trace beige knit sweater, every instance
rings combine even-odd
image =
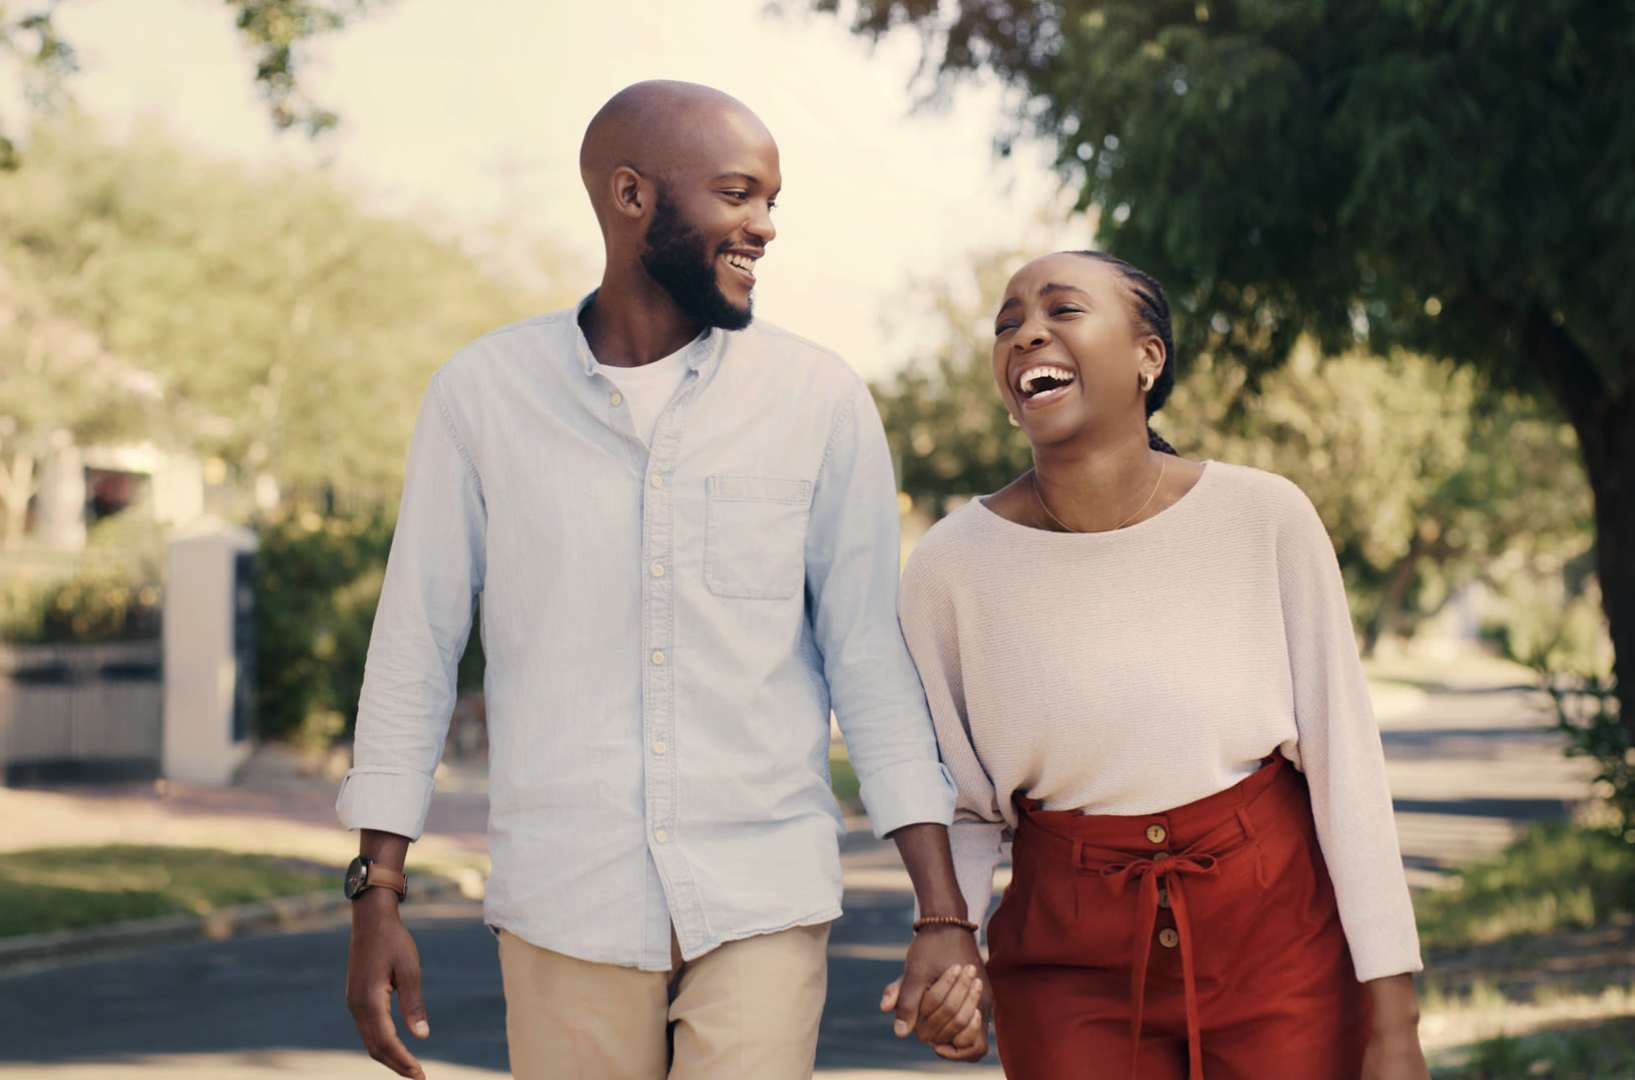
[[[1398,845],[1379,734],[1363,677],[1333,546],[1311,502],[1292,482],[1268,472],[1210,461],[1191,492],[1152,518],[1113,533],[1061,534],[1017,525],[974,500],[938,523],[918,545],[905,570],[900,603],[902,627],[925,686],[943,756],[959,788],[952,844],[961,886],[973,913],[987,910],[995,870],[1016,824],[1013,792],[1040,799],[1048,809],[1127,815],[1164,811],[1224,790],[1247,776],[1277,746],[1308,777],[1316,826],[1359,980],[1421,969],[1416,929]]]

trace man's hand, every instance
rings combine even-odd
[[[400,918],[396,893],[378,886],[366,891],[353,903],[353,922],[348,959],[346,1001],[370,1057],[404,1077],[425,1080],[425,1072],[400,1039],[391,1015],[391,996],[395,990],[405,1023],[418,1038],[429,1037],[429,1026],[421,989],[421,973],[418,952],[411,935]]]
[[[907,956],[896,999],[894,1033],[900,1038],[912,1033],[933,1046],[940,1057],[960,1061],[978,1061],[987,1054],[987,1024],[992,1014],[992,995],[986,983],[985,968],[973,934],[957,927],[927,927],[915,935]],[[971,1018],[966,999],[974,992],[976,996],[976,1016]],[[962,990],[957,980],[967,983]]]

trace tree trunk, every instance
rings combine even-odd
[[[1412,537],[1409,549],[1393,568],[1375,611],[1364,629],[1363,655],[1372,656],[1381,638],[1395,627],[1407,590],[1414,580],[1424,547],[1421,535],[1416,531]]]
[[[1526,337],[1556,397],[1576,431],[1588,480],[1594,496],[1597,572],[1614,652],[1614,667],[1622,724],[1635,736],[1635,376],[1610,386],[1575,341],[1539,310],[1528,320]]]
[[[35,461],[33,455],[20,449],[14,455],[8,469],[0,469],[0,503],[4,504],[4,529],[0,536],[0,547],[14,548],[21,543],[26,525],[28,506],[34,491],[33,477]]]
[[[1614,650],[1614,667],[1623,724],[1635,736],[1635,402],[1628,390],[1603,414],[1598,430],[1592,433],[1578,428],[1595,503],[1597,570]]]

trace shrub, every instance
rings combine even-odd
[[[261,545],[257,558],[257,726],[262,736],[322,744],[349,734],[354,726],[369,641],[391,541],[392,523],[381,513],[324,517],[309,510],[262,522],[258,529]],[[476,632],[460,668],[461,688],[481,684],[482,659]]]
[[[41,582],[13,581],[0,588],[0,640],[13,644],[100,643],[158,638],[161,626],[162,592],[158,583],[126,572],[104,571],[85,576]]]
[[[391,536],[390,524],[378,515],[326,519],[308,511],[262,522],[258,528],[260,544],[256,562],[256,718],[262,737],[336,736],[349,727],[361,686],[363,663]]]
[[[1608,830],[1559,822],[1536,824],[1498,855],[1460,869],[1456,886],[1417,895],[1415,904],[1422,938],[1427,947],[1463,947],[1564,930],[1586,929],[1605,924],[1617,913],[1635,911],[1635,849]]]

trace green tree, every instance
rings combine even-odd
[[[1635,251],[1635,6],[1592,0],[1474,0],[1345,4],[1308,0],[856,0],[854,27],[869,35],[907,24],[920,30],[939,79],[990,69],[1021,95],[1013,135],[1034,134],[1055,144],[1057,165],[1079,190],[1080,206],[1104,208],[1103,243],[1162,278],[1175,294],[1186,352],[1236,358],[1257,374],[1284,363],[1301,334],[1312,333],[1331,356],[1362,343],[1373,353],[1403,346],[1479,368],[1497,387],[1547,391],[1576,431],[1582,464],[1593,492],[1599,576],[1626,724],[1635,730],[1635,393],[1635,321],[1629,318]],[[837,10],[839,0],[810,0],[820,10]]]
[[[933,325],[941,327],[940,337],[930,351],[900,368],[891,378],[872,385],[898,472],[898,488],[934,517],[942,515],[946,498],[989,492],[1002,487],[1032,463],[1026,440],[1011,425],[992,378],[988,343],[972,330],[982,316],[978,309],[1002,294],[1014,258],[998,252],[973,260],[966,283],[947,279],[921,283],[914,293],[928,297]],[[974,307],[959,294],[963,291],[980,298]]]
[[[152,380],[109,354],[94,332],[52,311],[42,295],[0,263],[0,516],[0,547],[13,547],[22,540],[29,504],[36,491],[36,468],[62,438],[81,444],[143,432],[152,419],[158,395]]]
[[[1166,434],[1189,454],[1264,468],[1295,480],[1310,495],[1334,538],[1364,651],[1369,652],[1388,633],[1410,634],[1419,620],[1436,612],[1461,586],[1478,580],[1503,593],[1517,577],[1551,577],[1584,555],[1592,537],[1589,492],[1574,468],[1576,445],[1571,429],[1549,408],[1521,394],[1497,391],[1475,370],[1401,351],[1386,359],[1357,352],[1323,359],[1309,341],[1302,341],[1284,367],[1250,383],[1243,368],[1204,356],[1182,380],[1161,415]]]
[[[311,98],[299,84],[306,48],[312,40],[337,31],[390,0],[222,0],[254,62],[253,76],[277,129],[299,128],[314,136],[337,125],[338,115]],[[78,67],[75,48],[61,31],[56,16],[67,0],[39,0],[21,2],[0,2],[0,70],[8,69],[26,104],[33,108],[59,105],[69,97],[65,88]],[[17,147],[5,129],[18,127],[17,118],[0,118],[0,168],[16,167]]]
[[[452,242],[439,239],[414,223],[370,216],[320,176],[297,172],[252,173],[240,167],[197,160],[152,135],[109,145],[81,124],[39,132],[21,167],[0,177],[0,263],[39,283],[53,309],[95,335],[108,349],[156,379],[166,401],[166,438],[227,462],[246,483],[268,476],[287,492],[339,492],[366,502],[391,501],[400,482],[403,454],[429,373],[465,341],[534,310],[537,300],[488,272]]]

